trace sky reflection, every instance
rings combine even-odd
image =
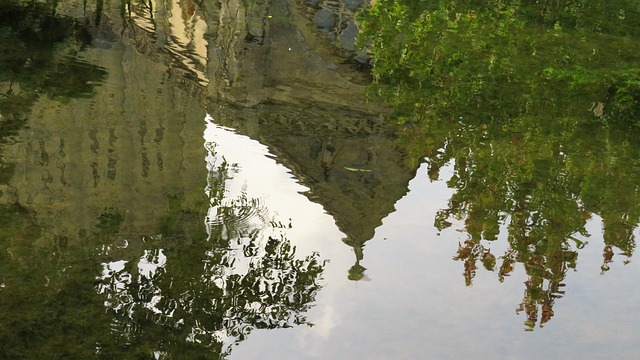
[[[634,261],[624,266],[619,259],[607,274],[600,276],[601,251],[603,243],[601,222],[597,215],[587,223],[588,243],[580,253],[577,270],[569,272],[566,278],[565,296],[556,301],[554,320],[533,333],[525,332],[524,315],[516,312],[527,277],[521,264],[500,284],[497,273],[480,269],[471,287],[465,286],[460,263],[453,260],[457,247],[469,235],[456,230],[456,224],[438,234],[433,224],[436,212],[445,206],[452,193],[444,181],[451,171],[443,171],[439,181],[430,182],[424,164],[409,185],[411,191],[396,204],[396,211],[384,219],[375,236],[366,246],[366,258],[364,262],[371,282],[349,282],[344,271],[350,266],[349,249],[341,245],[340,234],[334,232],[334,238],[321,238],[321,228],[314,235],[310,230],[305,238],[294,237],[296,244],[313,242],[312,249],[332,259],[325,272],[326,284],[317,297],[317,304],[309,313],[309,318],[317,327],[256,332],[232,354],[232,359],[255,359],[270,358],[293,359],[346,359],[360,357],[371,359],[399,359],[422,358],[455,359],[463,358],[538,359],[542,357],[577,359],[586,357],[603,358],[628,355],[639,352],[633,330],[640,313],[634,306],[634,274],[638,273],[638,266]],[[242,168],[252,168],[255,162],[263,161],[254,149],[254,157],[246,156],[239,160]],[[505,238],[491,243],[491,249],[499,253],[507,248]],[[309,219],[317,216],[303,208],[298,208],[294,215]],[[280,187],[287,183],[294,187],[293,181],[283,178]]]

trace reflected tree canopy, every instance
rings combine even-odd
[[[541,126],[539,120],[534,118],[518,127],[490,125],[473,126],[444,121],[431,125],[448,127],[451,132],[445,134],[425,133],[424,140],[436,144],[429,159],[429,175],[435,178],[444,164],[454,162],[454,173],[447,185],[456,190],[449,202],[449,206],[438,213],[435,224],[441,230],[451,226],[455,220],[462,220],[469,239],[461,244],[455,259],[463,262],[465,281],[470,285],[479,264],[491,271],[497,271],[501,282],[513,269],[515,263],[522,263],[529,277],[524,303],[530,323],[536,323],[535,304],[541,305],[543,312],[540,319],[542,323],[551,318],[553,299],[561,295],[561,289],[567,270],[576,268],[578,250],[585,245],[582,239],[589,236],[585,229],[586,222],[595,214],[602,218],[605,244],[602,271],[607,271],[615,249],[627,262],[636,247],[633,232],[640,219],[638,204],[639,178],[637,163],[640,148],[635,135],[614,130],[598,125],[549,124]],[[501,255],[489,251],[490,242],[498,240],[501,229],[506,230],[510,249]],[[431,128],[436,132],[444,129]]]
[[[242,340],[254,329],[284,328],[307,323],[304,313],[311,306],[320,287],[319,282],[324,265],[316,253],[300,259],[282,230],[291,227],[269,218],[267,210],[261,207],[259,200],[248,198],[244,192],[237,198],[229,199],[225,192],[225,184],[233,168],[223,159],[216,156],[214,143],[207,143],[209,167],[208,191],[210,204],[206,218],[206,228],[202,226],[202,214],[184,209],[177,197],[174,209],[162,220],[162,233],[144,239],[146,245],[140,257],[106,262],[97,286],[98,292],[104,296],[113,318],[111,325],[119,349],[128,347],[130,352],[146,355],[154,354],[162,358],[196,358],[202,355],[203,347],[222,357],[230,353],[232,345]],[[100,353],[109,358],[112,354],[108,344],[100,344]]]
[[[435,220],[436,228],[443,230],[462,220],[468,239],[461,243],[454,259],[463,262],[465,283],[470,286],[479,266],[496,272],[501,282],[520,263],[528,275],[524,298],[517,311],[525,313],[527,329],[551,320],[554,301],[562,295],[566,271],[577,268],[579,251],[585,244],[587,221],[596,215],[602,219],[604,231],[603,274],[617,255],[627,263],[635,250],[634,230],[640,221],[640,174],[637,160],[640,156],[637,129],[640,119],[640,56],[637,51],[639,3],[632,1],[584,1],[554,2],[485,1],[472,3],[455,1],[380,1],[361,16],[364,32],[360,42],[367,44],[375,59],[374,72],[376,83],[370,91],[393,103],[397,120],[407,125],[400,144],[417,157],[426,156],[429,179],[438,180],[442,166],[453,163],[454,171],[447,184],[455,190],[447,208],[440,211]],[[509,248],[503,254],[496,254],[489,249],[503,231]]]
[[[640,56],[636,50],[639,31],[636,19],[640,16],[640,5],[635,1],[541,1],[531,2],[509,1],[484,1],[471,3],[463,1],[394,1],[382,0],[362,16],[363,43],[367,43],[375,59],[374,74],[380,86],[376,89],[395,105],[400,118],[408,121],[418,114],[423,117],[435,114],[479,117],[495,121],[513,121],[522,114],[546,114],[553,113],[583,115],[591,110],[594,115],[619,123],[637,123],[639,107]]]
[[[222,358],[229,354],[233,345],[241,341],[254,329],[284,328],[308,323],[304,314],[315,299],[324,265],[316,253],[300,258],[286,236],[286,230],[292,225],[274,221],[256,199],[250,199],[244,194],[230,199],[224,185],[234,168],[215,154],[215,144],[208,143],[209,178],[207,190],[210,205],[202,204],[206,212],[184,204],[179,196],[172,196],[172,207],[160,221],[160,233],[130,238],[119,232],[127,213],[114,209],[107,209],[97,218],[93,229],[79,229],[78,240],[47,235],[48,230],[40,228],[26,208],[2,209],[0,238],[7,251],[0,252],[3,275],[0,290],[0,310],[1,334],[0,357],[64,359],[75,358],[157,358],[186,359],[201,358],[206,354]]]

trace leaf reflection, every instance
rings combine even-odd
[[[553,302],[562,296],[565,277],[569,269],[576,269],[579,251],[588,244],[583,240],[591,235],[584,228],[595,214],[602,218],[604,243],[602,272],[606,272],[616,256],[622,256],[626,264],[635,250],[634,230],[640,221],[640,209],[637,204],[640,187],[638,168],[632,164],[640,153],[640,146],[633,133],[623,133],[604,127],[583,125],[568,127],[555,124],[543,125],[539,118],[520,118],[521,124],[509,127],[489,125],[480,133],[475,126],[433,119],[429,126],[430,132],[423,133],[424,143],[439,144],[437,155],[426,157],[430,166],[429,173],[437,176],[442,165],[453,161],[454,171],[448,185],[456,191],[449,201],[448,207],[439,211],[435,220],[436,227],[441,231],[461,220],[469,238],[461,243],[454,259],[463,263],[465,283],[470,286],[479,267],[498,272],[500,282],[514,270],[515,264],[521,263],[528,277],[523,301],[517,310],[526,314],[528,327],[547,322],[553,315]],[[502,229],[507,231],[506,238],[509,247],[502,255],[491,252],[491,243],[499,240]]]
[[[302,258],[296,256],[296,249],[286,237],[286,228],[270,218],[258,200],[249,198],[244,190],[237,198],[230,198],[226,189],[233,167],[215,153],[215,143],[207,143],[208,183],[209,206],[205,229],[200,226],[202,218],[191,210],[183,209],[178,197],[170,213],[164,217],[161,234],[146,238],[142,254],[138,257],[104,263],[102,275],[98,279],[97,291],[105,298],[105,305],[113,316],[111,327],[117,343],[137,353],[146,354],[155,353],[163,359],[199,353],[205,348],[220,357],[228,356],[233,345],[243,340],[254,329],[285,328],[308,323],[304,313],[311,306],[320,287],[319,281],[325,265],[315,253]],[[103,344],[101,352],[106,353],[107,347]]]
[[[568,270],[577,268],[579,251],[586,245],[586,224],[596,215],[602,219],[604,244],[602,274],[619,255],[628,263],[635,249],[634,231],[640,221],[640,173],[637,165],[640,149],[636,128],[638,124],[637,89],[639,57],[625,45],[640,29],[627,15],[639,13],[637,7],[623,1],[572,3],[560,6],[551,2],[485,1],[483,5],[444,1],[424,2],[381,0],[362,16],[365,39],[376,61],[373,71],[378,83],[370,89],[393,105],[397,121],[406,126],[399,144],[417,157],[426,157],[429,179],[437,180],[443,165],[454,164],[453,174],[446,184],[455,191],[446,208],[439,211],[434,224],[441,231],[461,221],[468,238],[460,243],[454,260],[462,262],[464,282],[470,286],[480,266],[497,273],[499,281],[504,281],[520,263],[527,275],[522,303],[516,309],[526,317],[526,329],[542,326],[552,318],[554,302],[564,294],[564,283]],[[504,239],[509,244],[503,254],[493,253],[491,243]]]

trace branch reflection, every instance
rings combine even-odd
[[[296,249],[286,237],[287,227],[273,220],[258,199],[249,198],[244,191],[236,198],[229,198],[227,186],[236,168],[216,153],[214,142],[206,141],[208,177],[206,191],[210,203],[204,227],[199,226],[202,222],[200,215],[181,206],[179,197],[174,198],[175,204],[162,221],[162,232],[154,236],[145,238],[145,249],[140,257],[104,263],[97,291],[105,297],[105,304],[113,315],[112,329],[118,343],[142,353],[152,352],[162,358],[201,352],[204,347],[221,358],[228,355],[233,345],[243,340],[254,329],[284,328],[307,323],[305,311],[311,306],[320,287],[319,281],[325,265],[315,253],[302,258],[296,256]]]
[[[640,27],[626,15],[638,14],[638,8],[624,1],[592,2],[587,5],[575,3],[558,6],[549,2],[485,1],[484,5],[442,1],[426,2],[380,0],[362,16],[364,33],[362,37],[376,60],[373,71],[377,82],[370,90],[394,105],[396,120],[406,127],[399,143],[409,153],[426,158],[429,179],[438,180],[442,166],[453,163],[453,175],[446,184],[455,191],[446,208],[438,212],[434,225],[441,231],[460,221],[468,238],[461,242],[454,260],[462,262],[465,284],[471,285],[480,265],[489,271],[496,271],[501,282],[521,263],[527,275],[523,300],[516,310],[526,316],[526,328],[530,330],[549,321],[554,316],[553,303],[564,294],[563,287],[568,270],[577,268],[578,256],[589,235],[585,226],[596,215],[602,219],[604,244],[602,274],[619,255],[627,264],[636,246],[633,232],[640,222],[640,174],[637,161],[640,151],[637,133],[638,117],[638,54],[625,45],[640,32]],[[509,246],[502,256],[492,251],[493,243],[505,240]]]

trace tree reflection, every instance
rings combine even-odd
[[[119,336],[116,343],[129,349],[130,353],[163,358],[187,358],[201,356],[203,348],[220,357],[228,356],[232,345],[242,341],[254,329],[284,328],[308,323],[304,314],[314,301],[324,264],[315,253],[303,258],[297,258],[295,248],[286,237],[286,229],[290,227],[269,218],[266,208],[261,207],[259,200],[249,198],[244,191],[236,198],[228,198],[226,186],[234,167],[216,155],[214,143],[207,143],[209,176],[207,190],[210,205],[207,211],[206,226],[202,226],[202,214],[182,207],[180,199],[176,197],[174,209],[163,219],[160,234],[145,238],[144,250],[139,258],[106,262],[96,290],[106,298],[106,304],[113,316],[112,331]],[[110,354],[109,346],[101,344],[101,354]]]
[[[236,168],[217,156],[214,143],[208,144],[208,171],[207,196],[199,203],[184,199],[181,193],[167,192],[171,205],[159,220],[155,231],[143,234],[126,231],[128,216],[140,209],[105,208],[99,215],[82,214],[94,220],[93,226],[59,234],[56,224],[44,224],[9,184],[16,165],[2,163],[0,178],[0,266],[3,275],[0,280],[0,359],[173,358],[223,358],[254,329],[284,328],[309,323],[304,316],[319,289],[324,264],[316,253],[301,257],[286,236],[289,226],[271,218],[258,199],[252,199],[244,192],[235,198],[228,195],[227,184]],[[4,141],[26,123],[30,109],[42,95],[59,100],[92,95],[94,85],[105,79],[104,70],[78,59],[77,55],[91,40],[88,30],[76,20],[55,14],[58,2],[16,1],[0,3],[0,41],[4,51],[0,56],[0,140]],[[48,155],[42,151],[42,162]]]
[[[230,197],[226,188],[234,167],[215,154],[215,144],[208,143],[209,161],[208,203],[188,204],[178,195],[171,195],[172,206],[161,219],[158,234],[132,236],[122,234],[127,212],[107,207],[96,219],[93,229],[79,229],[77,238],[63,237],[39,224],[34,214],[20,205],[0,204],[0,267],[3,275],[0,279],[0,359],[64,359],[87,358],[110,359],[138,358],[187,359],[208,357],[223,358],[254,329],[285,328],[301,324],[313,325],[306,320],[305,313],[314,303],[324,265],[316,253],[303,257],[296,255],[296,249],[286,237],[286,231],[291,225],[273,220],[259,202],[243,193],[237,197]]]
[[[524,112],[531,114],[557,111],[567,114],[583,114],[590,109],[596,116],[619,123],[638,123],[640,58],[633,45],[640,29],[635,20],[640,14],[638,6],[627,1],[572,1],[559,5],[544,1],[531,2],[487,0],[473,3],[452,1],[399,1],[379,0],[373,8],[362,16],[364,33],[362,37],[375,58],[374,75],[380,86],[374,90],[392,103],[401,119],[413,122],[415,116],[441,115],[480,116],[499,121],[511,119]]]
[[[627,263],[635,250],[634,230],[640,221],[640,175],[637,164],[640,148],[635,127],[638,123],[638,71],[640,59],[626,44],[640,31],[640,27],[625,15],[637,14],[638,8],[622,1],[563,4],[561,8],[549,2],[522,3],[486,1],[472,6],[456,2],[390,2],[381,0],[363,17],[365,33],[376,61],[374,70],[378,84],[371,88],[393,104],[399,121],[407,125],[400,145],[416,156],[426,156],[429,178],[436,181],[443,166],[452,162],[455,170],[447,185],[455,190],[447,208],[438,212],[434,223],[440,231],[461,220],[468,239],[460,243],[455,259],[463,263],[465,284],[471,285],[479,267],[498,272],[500,282],[513,271],[517,263],[522,264],[527,275],[523,300],[516,310],[525,314],[527,330],[552,319],[554,302],[563,295],[564,280],[569,269],[576,269],[579,251],[585,244],[582,239],[589,236],[584,225],[596,214],[602,219],[604,243],[602,273],[606,272],[619,251]],[[502,255],[493,253],[490,245],[499,239],[502,228],[507,230],[508,249]],[[612,52],[620,56],[614,59],[608,57]]]
[[[640,150],[636,132],[623,133],[595,124],[544,123],[544,119],[522,117],[518,125],[491,124],[471,125],[434,119],[428,126],[434,132],[424,133],[423,144],[434,144],[428,159],[430,176],[437,178],[441,167],[448,162],[454,162],[454,172],[447,185],[456,190],[447,207],[438,212],[434,223],[440,231],[461,220],[469,239],[461,243],[454,259],[463,262],[465,283],[470,286],[480,264],[489,271],[497,270],[500,282],[512,272],[516,263],[522,263],[528,276],[524,299],[518,310],[526,312],[528,326],[533,326],[538,319],[542,325],[553,316],[553,302],[563,294],[562,288],[567,271],[576,268],[579,250],[585,246],[583,239],[589,235],[585,229],[586,222],[596,214],[602,218],[604,243],[602,272],[606,272],[617,251],[628,262],[635,248],[634,230],[640,221],[639,207],[640,177],[636,163]],[[508,249],[502,256],[491,252],[491,243],[498,240],[503,223],[507,232]]]

